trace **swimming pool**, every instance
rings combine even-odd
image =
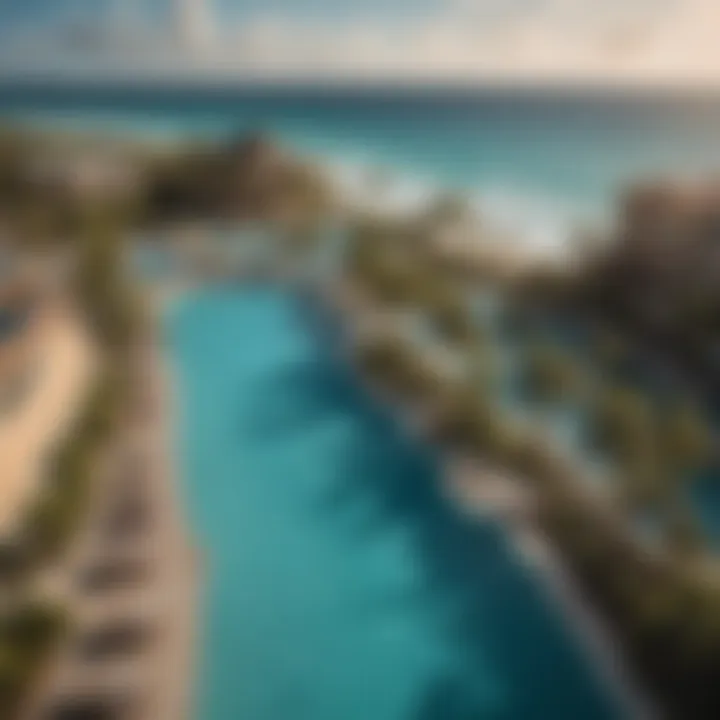
[[[388,412],[365,394],[350,369],[329,346],[309,308],[290,292],[266,286],[216,286],[180,300],[166,318],[166,341],[177,372],[182,421],[178,431],[187,507],[207,558],[207,580],[195,718],[202,720],[573,720],[606,720],[622,716],[557,610],[544,596],[540,583],[520,563],[499,526],[473,521],[457,513],[439,493],[437,458],[400,428]]]

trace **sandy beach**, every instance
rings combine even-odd
[[[96,366],[96,361],[91,344],[78,318],[69,307],[61,305],[43,307],[34,321],[32,345],[30,350],[32,374],[27,394],[0,419],[0,456],[2,460],[2,473],[0,477],[0,537],[12,533],[22,518],[23,512],[38,492],[46,465],[52,451],[62,439],[77,415],[89,389]]]

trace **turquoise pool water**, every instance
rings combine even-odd
[[[347,365],[333,352],[320,318],[289,292],[259,287],[215,287],[180,301],[166,319],[167,344],[177,367],[183,421],[179,431],[188,511],[207,558],[207,582],[195,718],[201,720],[605,720],[622,717],[558,613],[544,598],[538,581],[519,565],[498,526],[464,519],[440,497],[435,456],[404,433],[385,410],[366,397]]]

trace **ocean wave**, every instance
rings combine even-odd
[[[609,212],[595,200],[584,201],[528,185],[490,180],[475,186],[459,186],[448,178],[415,168],[393,166],[385,154],[329,145],[327,140],[298,133],[281,134],[279,142],[287,142],[290,149],[300,152],[327,172],[350,208],[391,216],[409,216],[428,209],[441,198],[456,194],[465,199],[480,232],[473,233],[478,242],[499,242],[526,254],[555,257],[567,255],[584,229],[601,230],[608,226]],[[221,122],[215,117],[199,123],[196,117],[180,122],[175,118],[124,115],[116,112],[79,113],[75,111],[52,110],[46,112],[36,111],[32,114],[5,112],[2,117],[17,121],[21,119],[26,126],[147,140],[172,144],[198,138],[222,138],[232,135],[230,128],[237,126],[237,120]]]
[[[515,250],[542,257],[565,257],[588,233],[600,233],[610,225],[609,211],[596,202],[571,199],[539,190],[508,185],[488,184],[467,188],[448,187],[440,180],[410,171],[404,171],[357,156],[349,159],[323,158],[322,163],[341,195],[351,208],[393,216],[407,216],[423,212],[445,197],[456,196],[465,200],[477,230],[477,242],[511,244]]]
[[[353,208],[391,215],[415,214],[428,207],[441,192],[441,187],[439,183],[414,173],[403,172],[384,164],[356,156],[342,159],[327,156],[321,160],[322,165],[329,173],[335,186],[344,200]]]
[[[590,233],[599,233],[608,227],[610,220],[609,212],[597,203],[583,202],[529,189],[500,186],[487,186],[476,189],[473,198],[473,207],[485,225],[502,237],[509,238],[522,250],[540,255],[555,256],[565,256],[571,251]]]

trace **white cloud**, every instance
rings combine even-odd
[[[279,72],[344,73],[348,74],[479,78],[608,79],[720,79],[720,46],[715,33],[720,24],[720,7],[712,0],[668,0],[664,3],[610,0],[593,4],[567,0],[538,0],[512,12],[486,0],[458,0],[434,14],[391,26],[376,19],[350,25],[310,25],[277,17],[265,17],[244,25],[236,36],[238,50],[225,54],[227,66],[265,68]]]
[[[26,68],[50,62],[59,73],[172,75],[324,77],[497,79],[685,81],[720,83],[720,44],[715,36],[720,25],[720,4],[715,0],[559,0],[449,0],[432,13],[418,14],[390,22],[378,16],[353,21],[311,22],[277,14],[256,15],[235,28],[226,29],[201,53],[184,51],[171,36],[146,38],[134,32],[120,38],[96,38],[94,56],[45,44],[42,52],[13,54],[13,68]]]

